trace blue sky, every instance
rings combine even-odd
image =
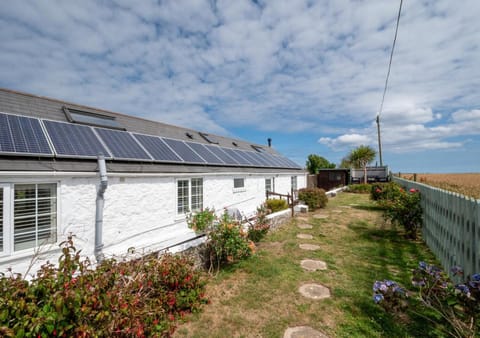
[[[173,1],[86,1],[21,0],[5,2],[0,9],[0,87],[48,96],[173,124],[263,143],[271,136],[275,149],[303,165],[308,154],[315,153],[337,163],[354,147],[365,143],[377,148],[375,118],[380,105],[394,31],[399,1],[367,0],[298,1],[294,0],[250,1],[177,0]],[[480,2],[476,0],[455,1],[445,0],[408,1],[404,3],[388,90],[381,118],[384,162],[395,172],[480,172],[480,19]]]

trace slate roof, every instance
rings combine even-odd
[[[62,107],[113,117],[128,131],[145,134],[159,136],[200,143],[209,144],[199,133],[200,131],[171,125],[114,112],[36,95],[0,88],[0,112],[28,116],[45,119],[68,122]],[[10,156],[0,155],[0,171],[96,171],[96,161],[76,159],[61,159],[35,158],[23,156]],[[162,172],[168,173],[181,172],[192,172],[231,171],[233,167],[177,164],[141,163],[110,161],[106,164],[109,171],[153,173]],[[273,154],[278,154],[275,149],[265,145],[253,144],[244,140],[234,139],[218,135],[209,134],[217,140],[219,146],[252,151],[252,145],[261,147],[266,151]],[[254,168],[256,172],[269,172],[298,171],[302,169]],[[236,167],[235,171],[251,172],[252,168],[244,168]],[[187,133],[194,136],[192,140]]]

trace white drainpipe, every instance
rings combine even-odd
[[[98,155],[98,166],[100,177],[100,182],[97,193],[96,202],[95,230],[95,243],[94,254],[97,262],[101,262],[103,260],[104,256],[102,252],[103,244],[102,236],[103,228],[103,220],[104,198],[104,193],[107,188],[108,184],[108,179],[107,175],[105,159],[103,155]]]

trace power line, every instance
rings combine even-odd
[[[400,4],[397,19],[395,33],[391,51],[388,68],[384,89],[380,106],[376,119],[377,125],[378,141],[379,147],[379,151],[380,165],[383,166],[382,155],[381,145],[380,126],[380,115],[382,112],[387,89],[388,87],[388,82],[390,74],[393,57],[395,47],[397,38],[399,25],[401,14],[403,0],[400,0]]]

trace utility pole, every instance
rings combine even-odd
[[[381,140],[380,123],[380,115],[381,114],[377,113],[376,120],[377,126],[378,142],[379,154],[380,166],[383,166],[382,153]]]

